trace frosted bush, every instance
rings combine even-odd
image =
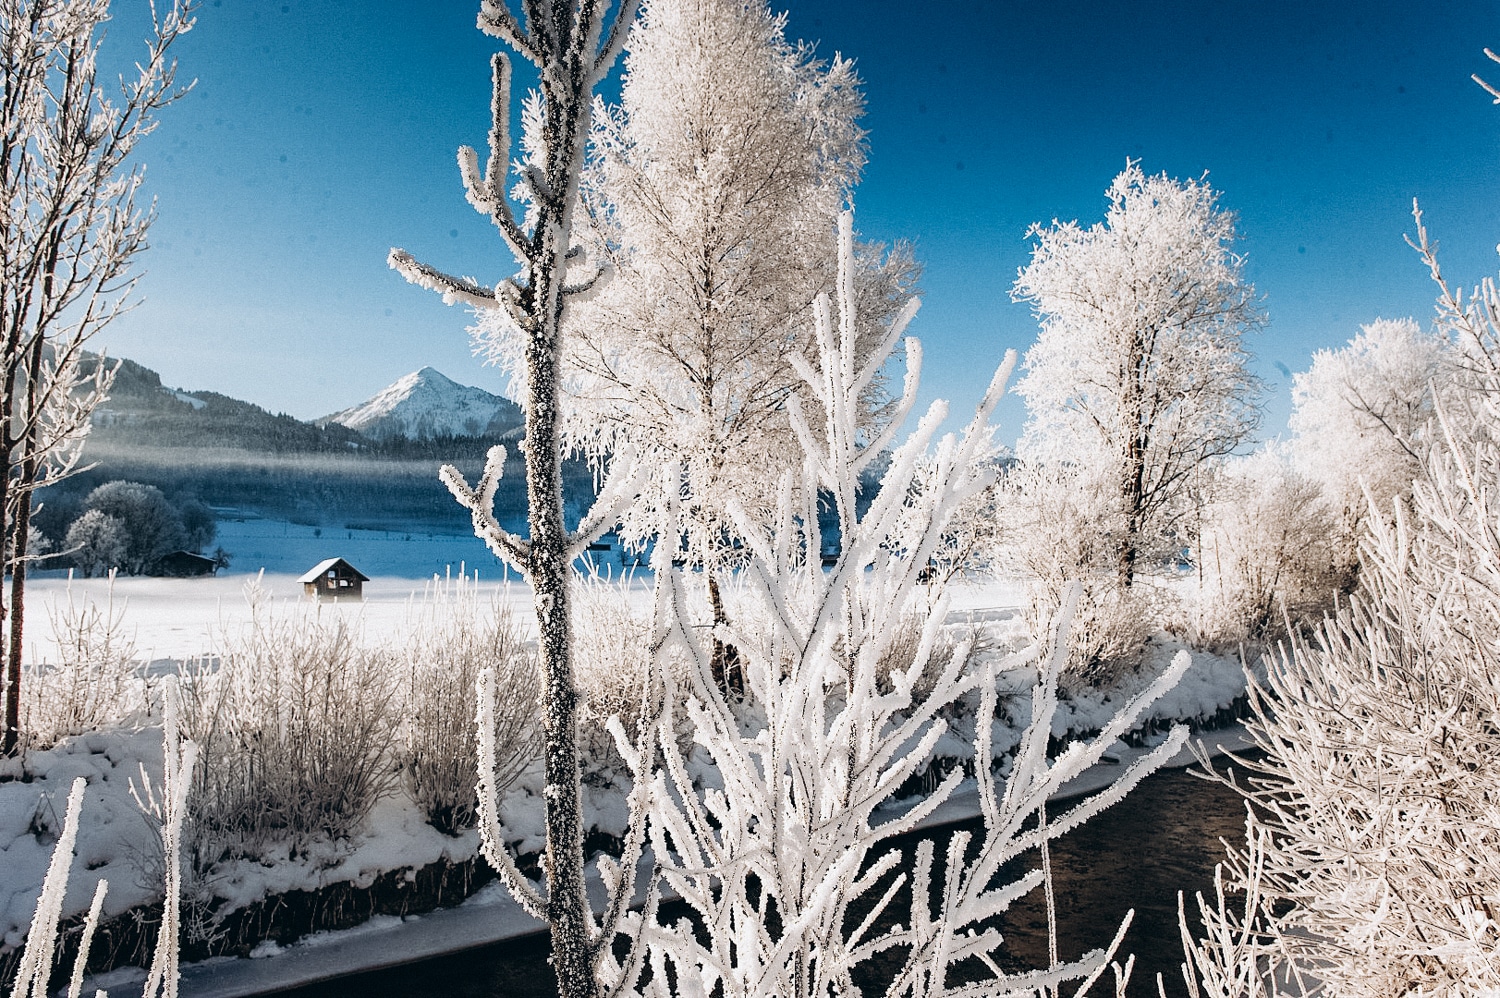
[[[396,654],[363,646],[354,624],[342,613],[301,610],[277,617],[260,597],[254,597],[253,620],[241,634],[226,639],[217,667],[205,662],[183,679],[184,729],[201,748],[193,786],[188,836],[194,869],[204,872],[223,860],[241,856],[258,857],[277,844],[297,855],[316,841],[346,839],[355,834],[378,798],[395,787],[398,777],[389,757],[398,733]]]
[[[686,581],[662,544],[655,551],[656,592],[649,639],[652,663],[685,662],[648,673],[654,712],[633,741],[617,720],[610,729],[633,774],[632,825],[621,862],[600,861],[611,903],[589,936],[598,993],[691,998],[798,998],[857,994],[856,968],[880,954],[889,962],[887,996],[1054,995],[1064,981],[1082,981],[1080,996],[1107,967],[1124,931],[1107,948],[1030,972],[1010,973],[995,959],[1004,942],[992,919],[1047,879],[1038,869],[1009,882],[1001,870],[1116,801],[1186,740],[1180,728],[1105,790],[1047,821],[1044,803],[1064,784],[1089,767],[1190,664],[1185,653],[1093,739],[1075,743],[1052,762],[1047,753],[1075,588],[1066,593],[1057,631],[1041,646],[1001,663],[988,655],[973,669],[963,643],[942,661],[925,698],[915,693],[944,629],[948,599],[920,581],[954,509],[992,483],[980,460],[991,445],[988,420],[1015,359],[1011,353],[963,434],[933,439],[946,407],[936,402],[890,461],[881,489],[861,516],[855,505],[859,477],[889,435],[862,441],[849,415],[879,364],[855,361],[850,221],[841,222],[839,325],[826,298],[816,308],[819,365],[799,368],[824,417],[814,432],[795,397],[788,409],[806,458],[800,482],[782,478],[776,521],[762,526],[737,509],[736,527],[748,547],[742,606],[711,636],[690,624]],[[955,833],[940,860],[934,841],[920,842],[909,856],[891,840],[910,831],[954,792],[964,774],[953,771],[929,797],[901,815],[877,815],[875,810],[924,765],[947,732],[942,707],[971,696],[979,701],[974,748],[983,833]],[[993,778],[992,724],[998,701],[997,668],[1015,668],[1036,665],[1033,717],[1003,789]],[[833,498],[842,527],[840,556],[828,572],[819,564],[818,487]],[[743,702],[727,700],[712,669],[712,639],[734,646],[746,676]],[[537,912],[545,904],[502,854],[491,829],[486,848],[522,903]],[[641,911],[627,909],[647,839],[656,865]],[[664,918],[657,904],[663,884],[683,900],[692,918]],[[900,633],[925,602],[915,652]],[[916,396],[911,370],[891,434]],[[693,727],[691,756],[676,741],[682,717]],[[931,474],[915,489],[918,457],[931,452]],[[911,665],[877,681],[878,667],[908,657]],[[888,333],[887,352],[915,310],[910,306]],[[679,535],[669,504],[660,536]],[[908,363],[920,365],[920,344],[908,340]],[[485,793],[485,829],[492,828],[494,801]],[[627,955],[613,945],[621,935],[633,942]],[[962,984],[969,971],[985,979]]]
[[[623,760],[608,729],[609,718],[618,716],[632,740],[636,737],[645,702],[651,654],[651,622],[644,610],[637,612],[631,606],[628,586],[613,585],[594,579],[581,582],[575,589],[573,608],[575,633],[584,639],[574,643],[575,680],[582,697],[579,714],[579,748],[585,770],[623,770]],[[725,589],[726,603],[736,604],[735,589],[732,585]],[[667,667],[681,669],[681,662]]]
[[[1315,623],[1353,583],[1339,550],[1336,517],[1325,504],[1318,485],[1297,471],[1284,448],[1270,445],[1247,457],[1227,460],[1213,484],[1213,497],[1203,510],[1195,559],[1200,583],[1191,611],[1190,640],[1199,647],[1221,648],[1272,640],[1284,634],[1284,622]]]
[[[135,645],[124,625],[124,606],[115,604],[112,583],[103,605],[87,599],[76,600],[71,585],[66,591],[64,604],[49,607],[50,622],[58,654],[56,663],[26,663],[21,698],[21,729],[30,748],[46,748],[63,738],[120,723],[144,709],[145,682],[135,655]]]
[[[1406,503],[1393,502],[1389,520],[1371,501],[1361,548],[1360,591],[1314,635],[1271,664],[1264,687],[1251,686],[1252,734],[1265,758],[1248,761],[1247,843],[1231,854],[1224,880],[1247,901],[1238,911],[1222,896],[1216,905],[1198,899],[1209,935],[1188,948],[1191,970],[1212,998],[1310,992],[1377,998],[1416,994],[1490,996],[1500,992],[1500,658],[1500,449],[1493,437],[1500,372],[1500,294],[1489,280],[1462,304],[1443,283],[1419,219],[1419,245],[1441,287],[1439,318],[1472,352],[1470,373],[1483,388],[1459,407],[1464,418],[1450,421],[1440,399],[1435,411],[1438,423]]]
[[[517,626],[503,604],[484,605],[473,586],[460,581],[431,591],[418,609],[399,666],[404,675],[401,739],[396,758],[408,793],[434,827],[450,835],[475,827],[477,802],[474,721],[477,712],[476,689],[480,672],[489,668],[496,676],[495,740],[497,747],[496,780],[503,792],[540,753],[540,674],[533,654],[523,646]]]
[[[1052,625],[1068,586],[1076,581],[1081,587],[1081,596],[1068,638],[1068,659],[1062,678],[1064,688],[1108,687],[1138,665],[1164,595],[1143,580],[1130,588],[1121,587],[1115,562],[1124,522],[1112,505],[1099,499],[1108,492],[1099,470],[1073,466],[1027,464],[1014,467],[996,489],[994,517],[998,523],[990,558],[997,572],[1028,580],[1026,618],[1034,642],[1041,643]]]

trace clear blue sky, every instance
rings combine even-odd
[[[1025,351],[1037,329],[1027,307],[1010,302],[1009,287],[1030,252],[1024,233],[1032,221],[1102,218],[1105,187],[1131,156],[1150,173],[1208,177],[1240,219],[1241,247],[1271,322],[1251,343],[1260,372],[1272,383],[1265,431],[1284,430],[1290,378],[1318,348],[1340,345],[1375,317],[1431,316],[1432,289],[1418,259],[1404,244],[1413,196],[1420,197],[1449,274],[1467,284],[1498,270],[1500,111],[1468,76],[1500,69],[1482,56],[1484,45],[1500,48],[1500,3],[1451,0],[1436,4],[1350,0],[1177,0],[1173,2],[796,0],[788,34],[855,58],[866,83],[871,162],[857,194],[857,225],[867,238],[912,240],[926,269],[923,310],[913,328],[928,350],[924,393],[971,407],[1006,347]],[[458,144],[482,145],[487,128],[489,39],[474,29],[474,0],[208,0],[179,53],[183,74],[199,82],[140,150],[159,205],[139,308],[101,335],[109,351],[155,367],[172,386],[214,389],[307,419],[359,402],[401,375],[430,363],[457,380],[499,391],[501,378],[469,356],[466,312],[404,283],[384,262],[393,244],[446,269],[490,281],[515,269],[493,229],[464,202],[453,158]],[[142,1],[118,0],[111,51],[134,56]],[[1014,439],[1024,412],[1014,400],[1002,409],[1002,439]]]

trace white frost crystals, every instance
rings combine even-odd
[[[957,789],[964,775],[955,771],[927,800],[897,819],[880,822],[875,809],[924,766],[946,727],[940,710],[963,696],[979,698],[981,718],[993,717],[997,702],[996,663],[974,667],[964,643],[943,663],[931,696],[913,695],[937,641],[948,601],[937,593],[912,665],[878,682],[876,666],[915,601],[929,599],[920,579],[954,507],[989,484],[990,414],[1015,361],[1009,356],[967,429],[932,443],[946,408],[936,402],[891,460],[880,491],[862,517],[854,504],[859,472],[886,441],[861,442],[854,430],[859,398],[916,309],[905,309],[876,358],[860,363],[854,352],[851,218],[841,219],[838,317],[825,297],[816,307],[817,366],[800,365],[810,393],[823,408],[819,430],[797,406],[792,417],[805,453],[800,482],[782,478],[778,517],[768,529],[736,515],[736,526],[750,552],[741,613],[712,635],[732,647],[747,677],[743,701],[729,702],[713,676],[708,639],[688,624],[686,577],[672,566],[670,544],[657,543],[652,677],[659,710],[632,745],[619,723],[612,725],[618,745],[634,772],[636,829],[622,864],[601,863],[617,898],[630,895],[642,819],[657,866],[644,911],[619,914],[617,931],[634,942],[624,961],[607,946],[598,948],[597,981],[606,993],[697,996],[805,996],[859,993],[867,959],[901,957],[879,986],[888,994],[914,996],[1042,992],[1068,980],[1091,980],[1104,971],[1119,944],[1020,976],[1002,971],[992,955],[1004,942],[990,920],[1044,880],[1039,871],[996,886],[1002,864],[1055,838],[1117,800],[1186,741],[1181,727],[1112,786],[1049,822],[1032,822],[1052,794],[1091,765],[1188,666],[1186,654],[1093,740],[1075,743],[1049,762],[1047,749],[1064,651],[1057,635],[1039,664],[1031,724],[1003,787],[991,776],[990,724],[978,724],[976,778],[986,828],[975,853],[968,832],[952,836],[940,874],[934,876],[935,844],[923,843],[909,859],[888,840],[911,830]],[[816,505],[821,488],[841,517],[841,553],[831,571],[822,570]],[[658,879],[684,899],[693,917],[665,922],[655,903]],[[921,349],[910,339],[905,346],[911,366],[892,433],[913,401]],[[697,746],[685,756],[677,738],[679,710],[687,715]],[[905,920],[895,909],[903,891],[913,907]],[[662,535],[676,536],[670,507]],[[686,688],[673,678],[686,665]]]

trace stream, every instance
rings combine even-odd
[[[1213,867],[1224,857],[1220,837],[1235,843],[1243,839],[1244,804],[1233,791],[1195,776],[1189,770],[1169,770],[1152,775],[1122,802],[1053,844],[1051,857],[1059,924],[1059,956],[1065,960],[1108,943],[1128,908],[1137,912],[1119,954],[1136,953],[1136,965],[1129,992],[1132,998],[1157,995],[1155,976],[1160,971],[1171,996],[1187,994],[1178,968],[1183,958],[1177,916],[1177,891],[1187,891],[1190,916],[1195,910],[1191,892],[1200,891],[1212,898]],[[398,967],[306,986],[283,994],[303,998],[548,998],[557,993],[547,960],[550,946],[544,933],[533,936]],[[1008,912],[1001,925],[1008,953],[1027,966],[1044,966],[1047,960],[1047,918],[1039,889]],[[1105,998],[1113,993],[1108,972],[1090,993]],[[958,826],[937,832],[940,843]]]

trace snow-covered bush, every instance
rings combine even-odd
[[[1013,467],[996,489],[993,516],[997,522],[990,548],[990,563],[1002,574],[1027,580],[1027,619],[1034,642],[1043,643],[1071,583],[1081,585],[1081,597],[1067,638],[1069,653],[1063,681],[1065,688],[1107,687],[1138,665],[1145,643],[1155,627],[1156,610],[1151,601],[1160,595],[1148,586],[1121,587],[1117,566],[1119,537],[1124,525],[1116,506],[1099,500],[1110,488],[1098,467],[1048,464],[1023,464]]]
[[[573,607],[575,632],[588,638],[576,644],[574,658],[575,676],[582,699],[579,710],[579,743],[586,779],[591,771],[623,769],[623,761],[607,728],[610,717],[618,717],[633,741],[648,693],[647,681],[651,658],[651,624],[646,608],[632,609],[629,586],[613,585],[598,579],[587,579],[577,585]]]
[[[215,669],[210,661],[183,678],[184,730],[200,746],[187,833],[194,871],[206,872],[225,859],[260,856],[273,847],[300,854],[315,841],[345,839],[356,833],[377,799],[394,788],[400,776],[390,758],[400,728],[395,713],[402,684],[395,670],[399,658],[392,650],[367,648],[359,639],[356,626],[335,608],[328,613],[275,615],[259,596],[251,622],[240,634],[227,637]]]
[[[1284,633],[1284,621],[1315,623],[1352,581],[1339,553],[1335,522],[1316,483],[1296,470],[1284,447],[1269,445],[1246,457],[1226,460],[1214,477],[1211,494],[1197,525],[1198,541],[1194,555],[1200,585],[1191,606],[1190,637],[1196,647],[1226,648],[1273,639]]]
[[[1376,521],[1365,545],[1361,591],[1317,635],[1271,665],[1264,689],[1252,687],[1253,733],[1266,758],[1245,764],[1256,776],[1244,791],[1257,805],[1247,821],[1251,843],[1266,843],[1237,857],[1233,883],[1241,890],[1253,884],[1262,900],[1239,958],[1268,960],[1280,976],[1304,974],[1338,995],[1491,994],[1500,984],[1500,722],[1500,545],[1494,532],[1500,513],[1492,494],[1500,473],[1500,455],[1458,453],[1437,463],[1431,481],[1417,484],[1411,521],[1403,513],[1392,527]]]
[[[475,826],[477,802],[475,775],[477,763],[473,733],[478,677],[485,668],[495,673],[498,699],[495,710],[496,780],[502,791],[540,754],[540,676],[534,657],[523,645],[516,625],[503,604],[484,605],[472,586],[461,580],[428,592],[409,631],[398,667],[404,682],[402,702],[394,709],[401,719],[402,737],[395,756],[408,792],[435,828],[452,835]]]
[[[112,584],[103,606],[90,600],[76,602],[71,587],[67,590],[65,604],[50,607],[50,621],[59,656],[55,663],[27,663],[24,668],[21,709],[23,740],[28,748],[47,748],[62,738],[121,722],[144,708],[145,683],[135,656],[135,646],[123,623],[124,607],[115,607]]]
[[[1227,886],[1249,900],[1241,911],[1200,901],[1209,936],[1189,949],[1190,962],[1211,996],[1265,995],[1270,974],[1305,994],[1314,981],[1322,994],[1382,997],[1413,994],[1494,995],[1500,989],[1500,660],[1500,449],[1493,436],[1500,385],[1500,292],[1488,280],[1463,304],[1443,284],[1419,217],[1420,246],[1441,286],[1439,320],[1474,350],[1468,362],[1484,390],[1459,401],[1462,413],[1483,418],[1450,421],[1440,398],[1435,429],[1408,502],[1369,511],[1361,547],[1360,590],[1314,636],[1271,663],[1264,686],[1251,688],[1252,734],[1266,756],[1245,763],[1254,775],[1242,791],[1256,806],[1247,810],[1247,845],[1231,854]]]

